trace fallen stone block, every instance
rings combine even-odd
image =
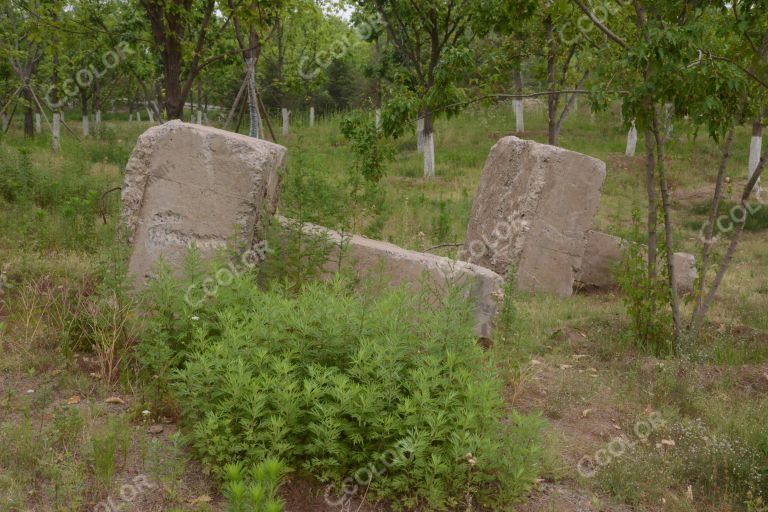
[[[303,233],[328,240],[332,247],[324,269],[326,276],[334,275],[341,270],[352,270],[357,277],[378,279],[392,286],[406,285],[415,292],[421,291],[423,285],[427,284],[431,290],[444,291],[450,286],[459,286],[465,290],[474,305],[475,323],[475,333],[478,337],[491,339],[492,326],[497,307],[503,296],[503,278],[489,269],[469,263],[431,254],[404,249],[393,244],[333,230],[312,224],[306,223],[301,225]],[[297,222],[280,216],[275,217],[284,229],[297,229]]]
[[[587,245],[580,270],[577,274],[576,279],[580,287],[609,288],[617,286],[616,269],[621,262],[623,247],[626,241],[618,237],[597,231],[588,231],[587,236]],[[694,282],[698,276],[695,259],[695,255],[679,252],[674,254],[676,288],[681,293],[689,293],[693,290]]]
[[[141,135],[127,165],[122,193],[124,223],[133,249],[129,264],[129,272],[140,285],[148,278],[157,260],[161,258],[173,269],[180,269],[189,248],[196,246],[203,258],[209,258],[232,242],[249,248],[260,236],[269,216],[275,212],[280,181],[279,170],[283,167],[287,151],[284,147],[265,141],[209,127],[184,123],[180,121],[172,121],[151,128]]]
[[[571,151],[510,136],[500,139],[492,148],[485,164],[473,205],[464,249],[459,259],[488,268],[504,276],[513,271],[517,287],[522,290],[547,292],[562,296],[571,296],[575,279],[579,271],[586,246],[586,233],[590,228],[599,203],[601,186],[605,177],[605,164],[600,160]]]
[[[677,290],[681,293],[691,293],[694,289],[695,282],[698,277],[698,272],[696,264],[696,257],[692,254],[679,252],[674,254],[675,276],[675,283]]]
[[[623,240],[619,237],[596,231],[588,231],[587,236],[587,243],[581,266],[575,278],[581,286],[602,288],[617,286],[616,269],[621,260]]]

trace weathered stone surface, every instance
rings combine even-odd
[[[587,234],[587,244],[580,269],[576,276],[576,281],[584,286],[602,288],[616,286],[617,282],[615,275],[616,267],[621,260],[623,239],[604,233],[590,230]]]
[[[698,273],[696,265],[696,260],[693,254],[679,252],[674,254],[675,276],[675,282],[677,290],[681,293],[689,293],[693,291],[695,282],[698,277]]]
[[[518,289],[547,292],[563,296],[572,295],[575,274],[579,271],[586,244],[586,233],[590,228],[599,203],[600,191],[605,175],[605,164],[600,160],[560,148],[525,140],[510,136],[500,139],[492,149],[487,159],[475,198],[468,228],[466,243],[461,259],[483,266],[505,276],[514,268]]]
[[[320,236],[332,243],[334,247],[329,255],[325,267],[326,275],[335,275],[340,269],[339,252],[343,250],[341,270],[351,269],[357,277],[378,279],[390,286],[406,285],[416,292],[425,284],[429,285],[431,290],[442,291],[453,285],[463,287],[475,305],[475,332],[479,337],[491,338],[493,321],[498,304],[503,296],[503,278],[489,269],[469,263],[435,255],[404,249],[393,244],[356,235],[344,234],[319,226],[307,223],[302,225],[302,230],[309,235]],[[278,220],[284,228],[288,229],[297,225],[295,221],[278,216]]]
[[[196,245],[203,258],[209,257],[232,240],[249,247],[259,235],[266,217],[275,211],[280,181],[279,171],[284,164],[286,149],[276,144],[213,128],[173,121],[151,128],[141,135],[128,163],[122,192],[123,218],[133,249],[128,270],[139,283],[145,281],[157,260],[162,257],[172,268],[179,268],[189,248]]]
[[[623,246],[626,242],[618,237],[596,231],[588,231],[587,236],[587,244],[581,268],[576,277],[576,281],[583,287],[608,288],[617,286],[615,271],[621,260]],[[674,254],[675,273],[677,290],[681,293],[690,293],[693,289],[694,283],[698,275],[696,267],[695,256],[691,254],[678,252]]]

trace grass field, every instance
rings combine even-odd
[[[145,409],[148,383],[127,369],[109,383],[103,376],[121,348],[130,349],[140,334],[126,332],[118,346],[89,346],[73,335],[81,330],[72,318],[116,321],[122,312],[119,301],[90,316],[71,316],[118,274],[125,253],[115,242],[119,196],[120,176],[138,135],[150,125],[107,115],[103,133],[80,143],[66,134],[59,154],[51,154],[47,136],[25,141],[15,125],[0,141],[0,365],[0,459],[0,510],[91,510],[110,499],[143,510],[225,510],[221,489],[190,455],[176,417]],[[763,209],[752,221],[711,315],[707,333],[683,357],[659,359],[637,349],[619,292],[580,294],[568,299],[516,293],[512,302],[513,334],[496,342],[491,350],[503,366],[506,407],[545,418],[539,479],[519,511],[637,510],[766,512],[768,500],[768,217]],[[321,119],[313,129],[300,122],[282,143],[290,149],[281,211],[332,227],[344,227],[416,250],[463,241],[474,194],[489,148],[515,124],[510,104],[476,108],[436,124],[436,179],[423,180],[414,136],[392,141],[392,153],[374,207],[351,204],[346,180],[354,158],[339,130],[339,117]],[[629,236],[633,209],[644,209],[642,143],[635,157],[624,157],[625,132],[615,111],[591,115],[584,104],[563,127],[561,146],[605,160],[608,170],[595,227],[616,235]],[[676,250],[699,252],[698,231],[706,216],[705,201],[713,185],[720,152],[718,144],[684,126],[676,126],[668,152],[676,230]],[[750,133],[745,127],[738,130],[729,167],[731,203],[745,177]],[[319,490],[298,480],[285,488],[288,508],[323,502]],[[545,111],[540,103],[527,106],[525,138],[546,141]],[[124,501],[123,486],[133,486],[137,498]],[[77,133],[80,123],[68,123]]]

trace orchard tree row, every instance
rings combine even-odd
[[[204,120],[226,128],[248,122],[251,136],[275,138],[269,115],[282,112],[284,134],[292,111],[309,111],[310,125],[315,113],[356,108],[375,112],[375,137],[397,137],[416,129],[426,178],[435,174],[434,119],[454,114],[471,103],[511,99],[516,106],[509,126],[524,131],[523,98],[540,98],[548,108],[548,143],[557,144],[563,123],[581,96],[595,111],[619,102],[633,153],[638,137],[645,150],[647,260],[638,289],[648,290],[640,299],[649,326],[669,310],[674,331],[674,348],[699,331],[739,242],[766,160],[760,149],[768,86],[768,0],[107,0],[0,0],[0,105],[4,132],[15,117],[23,120],[24,132],[30,137],[47,125],[57,148],[63,107],[80,108],[85,135],[91,119],[100,124],[102,110],[121,110],[157,122],[170,119]],[[674,287],[674,225],[666,160],[672,127],[681,121],[705,133],[722,147],[722,159],[713,169],[715,186],[709,220],[702,232],[703,248],[694,306],[687,319]],[[735,128],[746,124],[753,128],[752,154],[735,227],[723,254],[714,254],[714,228],[726,185],[726,174]]]

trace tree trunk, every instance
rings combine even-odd
[[[434,137],[431,113],[425,110],[423,120],[423,128],[422,132],[423,136],[424,171],[424,177],[429,178],[435,176],[435,158]]]
[[[246,104],[244,101],[240,109],[237,124],[235,130],[236,133],[239,133],[242,122],[246,108]]]
[[[97,135],[101,128],[101,109],[100,84],[98,78],[95,78],[94,83],[94,89],[92,101],[92,105],[94,113],[95,119],[95,127]]]
[[[256,138],[262,137],[261,120],[258,102],[256,84],[256,76],[257,56],[252,56],[247,59],[246,64],[247,81],[249,120],[250,122],[250,136]],[[285,116],[285,112],[283,112],[283,134],[287,136],[287,122]]]
[[[625,155],[628,156],[633,157],[635,154],[638,137],[638,133],[635,125],[635,121],[633,120],[627,137],[627,141]]]
[[[555,126],[554,137],[555,141],[559,140],[559,135],[563,124],[576,104],[576,100],[578,96],[576,93],[572,93],[570,96],[566,95],[566,102],[565,106],[557,119]],[[590,72],[586,71],[576,86],[577,90],[581,88],[589,76]],[[555,109],[557,109],[557,105],[555,105]],[[558,102],[559,100],[559,93],[558,95]]]
[[[224,129],[228,130],[230,125],[239,106],[241,101],[242,96],[244,92],[249,86],[249,78],[247,75],[242,83],[227,117],[224,124]]]
[[[760,159],[762,147],[762,132],[763,128],[760,120],[756,120],[753,124],[748,167],[748,179],[750,179],[754,173],[758,165]]]
[[[41,114],[37,111],[35,114],[35,132],[39,134],[42,132]]]
[[[674,127],[673,123],[674,109],[674,105],[670,103],[665,103],[663,110],[663,122],[659,125],[663,127],[663,142],[665,143],[671,140],[673,133]]]
[[[25,137],[33,138],[35,133],[34,126],[34,116],[32,92],[29,88],[26,88],[24,95],[26,103],[24,114],[24,133]]]
[[[192,2],[184,2],[177,0],[166,2],[158,0],[139,0],[150,22],[152,36],[156,46],[160,49],[165,89],[165,110],[169,120],[182,119],[186,99],[190,92],[192,86],[200,71],[200,59],[203,52],[208,27],[216,4],[213,0],[207,0],[204,4],[202,21],[196,24],[198,28],[194,36],[196,40],[192,49],[187,51],[190,56],[190,62],[185,65],[183,61],[186,39],[186,21],[192,10]],[[186,81],[181,78],[183,69],[186,71]]]
[[[167,48],[164,53],[165,57],[164,62],[164,69],[166,100],[166,112],[169,120],[177,119],[182,120],[184,109],[184,97],[182,93],[182,87],[180,78],[181,70],[181,46],[179,41],[172,37],[166,41]]]
[[[374,106],[380,120],[380,112],[382,105],[382,61],[381,38],[377,37],[375,40],[375,44],[373,49],[374,53],[375,73],[374,98]],[[379,124],[377,124],[375,128],[379,129]]]
[[[161,85],[159,81],[154,81],[155,92],[154,99],[150,98],[148,94],[144,96],[150,103],[153,108],[153,116],[156,116],[160,123],[162,119],[162,112],[160,107],[163,103],[163,93]]]
[[[422,112],[420,117],[417,119],[416,132],[417,146],[417,150],[420,154],[424,152],[425,138],[425,120],[426,112]]]
[[[375,112],[375,126],[377,130],[381,128],[381,109],[377,108]]]
[[[52,137],[52,149],[55,153],[60,149],[60,116],[59,112],[53,112]]]
[[[752,176],[747,183],[743,191],[740,202],[741,214],[737,220],[734,234],[733,234],[728,248],[719,267],[712,284],[706,297],[703,301],[701,308],[697,311],[698,315],[693,318],[691,330],[694,335],[698,333],[702,325],[708,311],[716,295],[720,285],[732,261],[733,256],[740,242],[749,212],[754,211],[747,202],[760,178],[766,163],[766,157],[764,154],[760,159],[756,168]]]
[[[703,246],[698,287],[696,291],[696,307],[691,319],[689,327],[692,331],[694,325],[700,325],[699,317],[702,313],[703,305],[704,292],[706,285],[707,274],[709,270],[711,250],[715,241],[713,238],[716,221],[720,205],[727,167],[731,157],[731,149],[734,137],[734,130],[732,127],[726,137],[724,144],[713,195],[711,203],[708,221],[703,230]]]
[[[651,279],[655,279],[657,272],[657,228],[658,214],[657,193],[655,185],[656,166],[655,149],[655,139],[653,134],[648,128],[645,133],[646,161],[645,181],[648,204],[647,223],[648,269],[647,277]]]
[[[521,133],[525,132],[524,111],[524,107],[522,98],[513,99],[513,106],[515,115],[516,127],[516,132]],[[521,70],[519,68],[514,71],[515,94],[522,95],[523,93],[523,83]]]
[[[282,118],[282,135],[286,137],[289,133],[289,128],[290,110],[286,108],[281,108]]]
[[[59,101],[58,88],[58,68],[59,64],[58,39],[54,30],[53,41],[52,74],[52,86],[51,103],[54,105],[58,105]],[[60,138],[60,132],[59,107],[53,114],[52,137],[52,141],[51,145],[52,151],[57,152],[60,146],[59,142]],[[58,17],[54,15],[54,21]]]
[[[310,106],[309,115],[309,126],[310,128],[314,126],[315,115],[315,111],[314,106]]]
[[[89,137],[89,123],[88,100],[85,91],[81,88],[80,98],[81,100],[82,127],[82,132],[84,137]]]
[[[670,298],[674,327],[674,351],[679,353],[682,330],[682,324],[678,294],[676,285],[676,268],[674,262],[673,229],[671,214],[671,205],[664,161],[666,137],[663,124],[658,122],[658,116],[654,114],[654,126],[653,130],[656,141],[657,173],[658,174],[661,194],[664,224],[666,257],[667,263]]]
[[[555,66],[556,64],[556,42],[554,34],[552,18],[548,16],[545,21],[548,46],[547,59],[547,68],[548,86],[550,92],[548,96],[548,144],[553,145],[557,145],[557,115],[559,99],[559,94],[555,91],[557,87],[557,79]]]

